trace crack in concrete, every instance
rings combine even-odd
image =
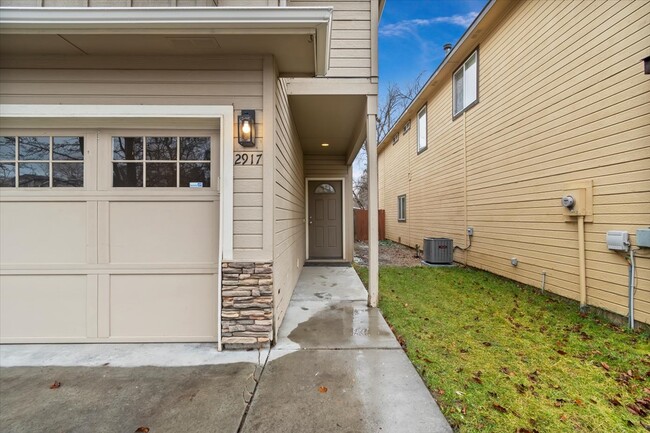
[[[250,392],[245,388],[243,392],[243,399],[246,406],[240,422],[236,433],[242,433],[249,411],[253,401],[266,366],[270,357],[271,349],[269,349],[266,354],[266,359],[265,357],[263,364],[261,361],[261,350],[258,350],[258,363],[254,370],[252,374],[252,378],[254,383],[253,390]],[[245,396],[247,392],[249,395],[248,402]],[[259,374],[256,379],[256,373],[259,368]]]

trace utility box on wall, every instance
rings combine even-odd
[[[425,262],[433,264],[453,264],[453,240],[446,238],[424,238],[423,242],[424,260]]]
[[[564,185],[564,189],[562,193],[562,199],[563,213],[566,222],[574,222],[576,217],[583,216],[585,222],[593,222],[593,183],[590,179],[583,181],[577,181],[568,183]],[[572,199],[572,202],[567,201]]]
[[[638,247],[643,248],[650,248],[650,228],[641,228],[636,230],[636,243]]]

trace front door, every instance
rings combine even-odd
[[[342,259],[342,181],[308,181],[308,192],[309,252],[309,259]]]

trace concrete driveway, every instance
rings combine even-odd
[[[4,432],[134,432],[140,427],[147,427],[151,433],[190,431],[237,433],[334,432],[369,432],[447,433],[452,431],[421,379],[397,342],[379,311],[366,307],[366,292],[353,269],[341,267],[305,267],[273,349],[260,352],[217,353],[211,345],[63,345],[2,346],[0,352],[0,406],[0,430]],[[62,383],[60,388],[49,389],[54,380]]]

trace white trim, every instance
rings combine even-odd
[[[149,7],[105,8],[97,8],[1,7],[0,12],[0,34],[201,34],[217,35],[222,34],[264,35],[271,34],[296,35],[312,35],[314,39],[314,62],[317,77],[326,75],[329,68],[333,7],[171,7],[153,8]]]
[[[305,198],[306,196],[305,205],[305,211],[306,249],[305,254],[306,260],[310,260],[309,253],[309,190],[308,183],[311,181],[341,181],[342,195],[341,194],[342,206],[341,210],[342,224],[342,260],[347,260],[346,249],[346,224],[352,223],[347,221],[346,214],[347,207],[346,206],[347,191],[346,184],[346,177],[307,177],[305,180]],[[333,261],[338,259],[329,259]]]
[[[0,118],[115,118],[212,118],[220,121],[220,147],[221,151],[219,184],[220,204],[219,243],[217,276],[218,298],[217,339],[219,351],[221,347],[221,265],[222,261],[233,259],[233,142],[234,107],[230,106],[174,105],[67,105],[45,104],[1,104],[0,109]]]

